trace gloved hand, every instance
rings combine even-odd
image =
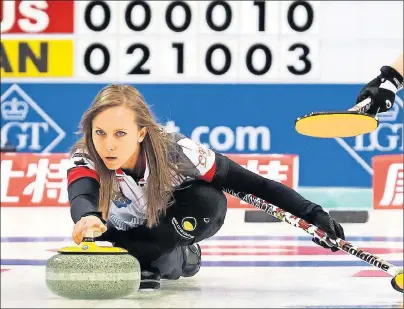
[[[349,110],[357,111],[373,115],[387,111],[392,108],[395,100],[396,93],[403,88],[403,76],[393,68],[389,66],[384,66],[380,69],[381,73],[377,77],[369,82],[360,92],[357,98],[356,105]],[[371,98],[371,102],[367,104],[360,104],[364,99]]]
[[[345,236],[344,231],[341,225],[325,211],[316,211],[308,216],[307,221],[312,224],[323,230],[332,239],[340,238],[345,240]],[[338,251],[339,249],[335,247],[327,245],[325,242],[321,241],[317,238],[313,238],[312,241],[317,244],[327,249],[331,249],[332,253]]]

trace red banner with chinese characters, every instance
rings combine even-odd
[[[68,206],[67,183],[67,163],[69,159],[68,154],[53,154],[45,155],[41,154],[5,153],[1,153],[1,206],[15,206],[19,207],[28,206]]]
[[[1,153],[1,207],[50,206],[69,206],[67,190],[67,169],[69,158],[69,154],[50,154],[46,155],[42,154],[20,153]],[[298,157],[294,155],[229,155],[227,156],[249,170],[262,176],[268,178],[281,182],[291,187],[297,188],[298,172]],[[229,207],[236,208],[246,208],[253,207],[228,195]]]
[[[373,178],[373,208],[378,209],[403,209],[403,202],[404,198],[403,187],[404,177],[403,154],[398,154],[396,155],[380,155],[372,158],[372,164],[374,173]]]
[[[297,155],[282,155],[273,154],[269,155],[226,155],[231,159],[247,169],[266,178],[279,182],[292,188],[297,190],[298,184],[299,161]],[[226,193],[229,208],[236,208],[257,209],[252,206]]]

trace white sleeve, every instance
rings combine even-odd
[[[181,174],[185,176],[201,179],[210,182],[214,175],[216,169],[215,154],[212,150],[203,145],[192,140],[191,139],[177,133],[175,138],[176,142],[180,147],[178,147],[179,155],[179,162],[181,170]]]

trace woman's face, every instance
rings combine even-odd
[[[96,151],[108,169],[113,170],[121,168],[133,168],[136,163],[139,151],[139,143],[143,141],[146,131],[145,127],[139,130],[136,121],[136,115],[134,111],[124,106],[119,106],[106,109],[97,115],[92,122],[92,138]]]

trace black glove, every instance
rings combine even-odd
[[[316,211],[308,216],[307,221],[312,224],[323,230],[332,239],[340,238],[345,240],[344,230],[341,225],[326,212],[324,211]],[[332,253],[338,251],[339,249],[335,247],[327,245],[325,242],[321,241],[317,238],[313,238],[312,241],[317,244],[327,249],[331,249]]]
[[[393,68],[389,66],[383,66],[380,70],[381,74],[367,84],[360,92],[355,106],[349,110],[357,111],[373,115],[387,111],[392,108],[395,100],[396,93],[403,88],[403,76]],[[371,102],[366,104],[359,104],[367,98],[371,98]]]

